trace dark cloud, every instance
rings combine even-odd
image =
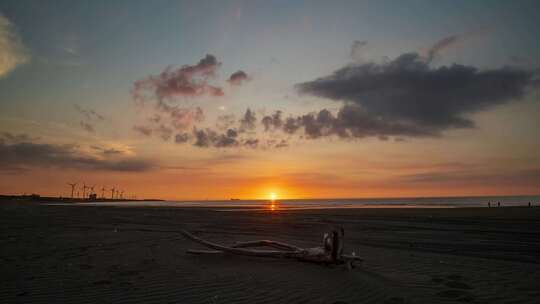
[[[286,146],[286,141],[278,142],[275,140],[270,140],[257,137],[256,129],[258,123],[255,112],[248,108],[240,120],[236,120],[233,115],[226,115],[218,116],[216,124],[216,128],[200,128],[194,127],[191,134],[184,132],[176,134],[175,142],[179,144],[191,144],[196,147],[203,148],[231,148],[235,147],[242,148],[270,148]],[[267,131],[278,131],[283,130],[283,122],[281,118],[282,112],[277,111],[260,121],[266,124]],[[303,127],[300,124],[298,128]]]
[[[74,107],[79,114],[83,115],[86,119],[91,121],[94,120],[98,120],[102,121],[105,120],[104,116],[98,113],[94,110],[90,109],[86,109],[82,107],[77,104],[75,104]]]
[[[255,129],[257,121],[255,112],[248,108],[245,113],[244,115],[240,120],[240,131],[242,132],[247,131],[251,131]]]
[[[481,36],[491,31],[487,28],[480,28],[473,31],[468,32],[460,34],[452,35],[446,37],[438,41],[430,47],[427,51],[426,57],[425,59],[428,63],[439,57],[439,55],[447,49],[454,48],[459,45],[464,43],[465,41],[475,37]]]
[[[214,146],[217,147],[226,147],[237,146],[238,144],[237,138],[239,133],[235,130],[233,129],[229,129],[223,134],[218,135],[216,139],[214,141]]]
[[[219,132],[210,128],[200,129],[194,128],[192,137],[187,134],[183,134],[181,139],[176,143],[188,143],[193,137],[194,141],[192,143],[195,147],[205,148],[225,148],[240,147],[255,148],[260,144],[260,140],[256,138],[241,138],[240,133],[238,130],[232,128],[228,129],[224,132]]]
[[[104,116],[91,109],[86,109],[82,107],[75,103],[74,107],[77,112],[82,115],[83,119],[79,123],[82,129],[90,133],[95,133],[95,126],[96,122],[105,120]]]
[[[337,127],[337,123],[335,118],[328,110],[324,109],[315,115],[313,114],[305,115],[301,116],[299,120],[300,124],[304,127],[304,131],[305,135],[309,138],[317,138],[323,136],[323,134],[328,132],[332,130]]]
[[[133,128],[133,130],[143,135],[147,136],[151,136],[153,132],[152,128],[146,126],[140,125],[135,125]]]
[[[523,98],[529,87],[536,86],[534,73],[526,70],[507,68],[480,70],[474,67],[457,64],[433,68],[416,53],[406,53],[391,61],[379,64],[371,63],[347,66],[336,71],[331,75],[296,85],[297,89],[303,93],[343,102],[345,106],[341,109],[338,118],[347,126],[353,126],[352,131],[369,130],[368,134],[379,135],[396,135],[411,136],[436,135],[447,129],[454,128],[474,128],[474,123],[467,115]],[[310,125],[311,121],[303,121],[304,125]],[[376,128],[381,128],[379,133]]]
[[[24,142],[33,140],[32,139],[32,138],[26,134],[22,133],[23,134],[15,134],[7,132],[0,132],[0,144],[4,144],[5,143],[10,144]]]
[[[300,117],[295,118],[291,117],[288,117],[285,121],[282,129],[285,133],[292,134],[302,127],[302,122]]]
[[[244,140],[243,145],[252,148],[257,148],[259,144],[259,139],[254,138],[251,138]]]
[[[146,94],[150,93],[150,98],[155,98],[160,101],[177,97],[217,96],[224,96],[222,88],[210,84],[209,79],[215,77],[216,71],[221,64],[213,55],[208,54],[195,65],[185,65],[176,69],[169,67],[159,74],[150,76],[144,79],[135,82],[132,93],[135,100],[143,103],[148,97]]]
[[[377,136],[381,137],[390,136],[411,136],[415,137],[426,136],[435,136],[439,134],[430,128],[426,128],[420,125],[406,121],[390,120],[386,120],[368,113],[362,108],[356,105],[346,105],[340,109],[336,116],[336,120],[333,124],[334,128],[333,131],[338,135],[342,137],[356,137],[358,138],[370,136]],[[332,121],[332,116],[328,116],[326,121]]]
[[[244,71],[240,70],[230,75],[229,79],[227,81],[232,85],[240,85],[246,81],[250,80],[248,76]]]
[[[360,138],[372,136],[385,140],[390,136],[433,136],[438,135],[428,128],[423,128],[417,125],[409,123],[394,121],[387,121],[372,115],[359,106],[352,104],[344,106],[335,114],[325,108],[320,111],[286,119],[282,127],[281,131],[290,135],[300,133],[308,139],[315,139],[327,136],[337,136],[341,138]]]
[[[282,111],[277,110],[279,111],[276,111],[271,115],[264,116],[261,121],[264,127],[264,130],[267,131],[271,130],[280,129],[281,128],[283,124],[282,115]]]
[[[86,131],[90,133],[95,133],[95,131],[94,127],[91,123],[83,121],[80,121],[80,126]]]
[[[219,133],[211,129],[207,128],[208,129],[194,129],[193,134],[195,138],[194,146],[201,147],[212,147],[221,148],[234,147],[239,145],[238,136],[238,132],[233,129],[229,129],[223,133]]]
[[[288,146],[287,140],[283,139],[278,140],[276,139],[265,139],[254,137],[250,135],[247,137],[241,136],[247,134],[240,132],[234,128],[230,128],[223,132],[220,132],[210,128],[200,129],[194,128],[192,134],[186,133],[181,133],[176,135],[176,143],[183,144],[191,143],[193,146],[201,148],[253,148],[251,149],[260,148],[264,149],[271,148],[280,148]]]
[[[78,146],[74,145],[59,145],[26,141],[20,141],[16,142],[5,140],[10,137],[3,136],[0,140],[0,170],[4,171],[4,168],[18,168],[21,170],[27,170],[39,167],[53,167],[71,169],[96,170],[107,171],[129,171],[133,172],[146,171],[156,167],[151,162],[137,158],[99,157],[89,154],[81,152]],[[109,151],[105,148],[98,148],[102,151]],[[104,156],[110,156],[110,153],[104,153]]]
[[[175,142],[179,144],[181,144],[185,143],[189,141],[191,137],[190,138],[190,134],[186,133],[178,133],[180,134],[176,134],[175,138]]]
[[[206,131],[202,129],[194,129],[193,134],[195,138],[195,143],[192,145],[199,147],[208,147],[212,146],[212,139],[216,133],[212,130]]]
[[[427,59],[428,62],[432,61],[439,53],[455,44],[459,41],[463,39],[463,38],[457,35],[452,35],[442,39],[437,42],[428,50]]]
[[[98,146],[91,146],[89,147],[101,153],[106,156],[123,155],[125,154],[125,151],[120,150],[113,148],[106,148]]]

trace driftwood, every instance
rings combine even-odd
[[[302,261],[318,263],[327,265],[334,264],[345,264],[349,269],[354,268],[356,263],[362,261],[361,257],[356,256],[354,252],[350,255],[343,254],[343,245],[344,231],[342,228],[338,230],[334,230],[329,234],[325,233],[323,239],[323,247],[303,248],[280,242],[268,240],[260,240],[245,242],[240,242],[228,247],[204,240],[184,230],[180,231],[187,238],[214,250],[188,250],[187,252],[191,254],[232,254],[259,257],[286,258],[294,259]],[[269,247],[275,250],[247,249],[252,247]]]

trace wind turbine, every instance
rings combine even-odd
[[[124,191],[122,190],[120,193],[120,199],[123,199],[123,195]]]
[[[115,189],[114,187],[112,188],[111,189],[111,199],[114,199],[114,195]]]
[[[101,190],[102,192],[101,198],[104,199],[105,198],[104,194],[105,190],[106,190],[104,186],[103,186]]]
[[[85,185],[87,184],[83,184],[83,198],[86,198],[86,189],[90,188]]]
[[[73,200],[74,191],[77,184],[78,183],[67,183],[70,187],[71,185],[71,197]]]

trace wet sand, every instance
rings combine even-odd
[[[203,208],[128,208],[85,206],[53,206],[36,203],[0,202],[0,303],[464,303],[540,303],[540,208],[525,208],[371,209],[220,212]],[[319,246],[324,232],[337,225],[345,227],[345,252],[354,251],[366,260],[361,267],[348,271],[343,267],[329,267],[287,260],[230,256],[194,256],[184,253],[188,248],[203,249],[200,245],[184,239],[177,231],[187,229],[206,239],[224,244],[257,239],[272,239],[307,247]]]

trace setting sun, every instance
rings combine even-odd
[[[277,197],[276,193],[272,193],[274,192],[270,193],[270,199],[271,201],[275,201],[277,198]]]

